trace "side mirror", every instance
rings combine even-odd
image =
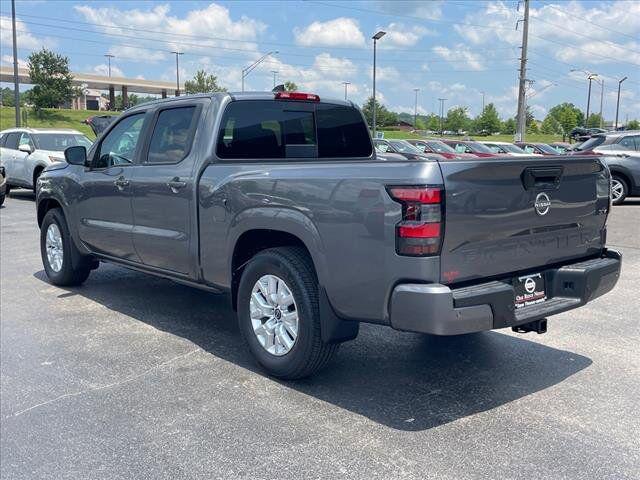
[[[75,165],[80,165],[85,166],[87,162],[87,154],[86,147],[82,146],[72,146],[67,148],[64,152],[65,159],[68,164]]]
[[[31,154],[33,150],[29,144],[22,144],[18,146],[18,150],[26,153]]]

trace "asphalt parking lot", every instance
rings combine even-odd
[[[0,477],[10,479],[245,478],[249,479],[360,478],[640,479],[640,199],[615,208],[609,222],[609,245],[624,252],[623,276],[614,292],[581,309],[551,318],[547,335],[519,335],[504,331],[452,338],[438,338],[398,332],[382,327],[363,325],[359,339],[344,345],[327,370],[304,382],[278,382],[262,374],[243,347],[234,316],[225,298],[109,265],[102,265],[81,288],[61,289],[47,283],[40,259],[33,194],[16,190],[0,209],[1,243],[1,385]]]

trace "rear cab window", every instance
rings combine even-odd
[[[250,100],[231,101],[224,112],[217,140],[217,156],[223,159],[285,159],[369,157],[372,153],[371,141],[367,128],[359,111],[353,107],[338,105],[292,101]]]

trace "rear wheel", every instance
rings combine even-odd
[[[621,177],[614,174],[611,181],[611,186],[612,204],[617,205],[623,203],[628,194],[628,186],[626,180]]]
[[[306,252],[299,247],[286,247],[266,250],[253,257],[244,269],[239,286],[237,307],[240,330],[253,356],[270,374],[283,379],[297,379],[311,375],[326,364],[337,349],[338,345],[324,343],[321,338],[317,280],[313,266]]]
[[[74,267],[71,256],[77,253],[76,248],[70,236],[65,217],[59,208],[50,209],[45,215],[41,227],[40,241],[41,245],[41,255],[45,271],[52,284],[62,286],[72,286],[82,284],[89,276],[92,265],[88,262],[82,262]]]

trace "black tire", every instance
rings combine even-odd
[[[0,206],[2,206],[5,200],[5,194],[1,195],[0,196]]]
[[[325,366],[337,349],[339,344],[325,344],[321,338],[320,316],[318,297],[318,284],[315,271],[310,258],[304,249],[297,247],[283,247],[265,250],[250,260],[243,271],[238,290],[237,309],[240,330],[249,349],[259,364],[275,377],[292,380],[309,376]],[[281,356],[277,356],[268,352],[259,342],[253,330],[249,307],[252,290],[256,282],[264,275],[274,275],[282,279],[289,287],[294,297],[299,319],[297,339],[289,352]]]
[[[36,193],[37,187],[37,182],[39,177],[42,173],[44,169],[43,168],[39,168],[34,172],[33,181],[33,192]]]
[[[48,211],[45,215],[41,226],[40,235],[41,255],[44,268],[48,278],[52,284],[60,286],[76,286],[82,284],[89,276],[91,269],[91,265],[89,261],[84,261],[74,267],[71,260],[72,256],[78,253],[69,232],[63,212],[59,208],[55,208]],[[60,232],[62,243],[63,254],[62,265],[59,271],[56,272],[49,263],[47,254],[46,239],[48,229],[51,224],[56,224]]]
[[[9,185],[8,182],[5,186],[5,196],[9,196],[11,189],[11,185]]]
[[[621,187],[622,191],[621,195],[616,199],[612,201],[613,205],[618,205],[623,203],[627,196],[629,192],[629,187],[627,181],[623,178],[615,174],[612,176],[612,180],[619,183]]]

